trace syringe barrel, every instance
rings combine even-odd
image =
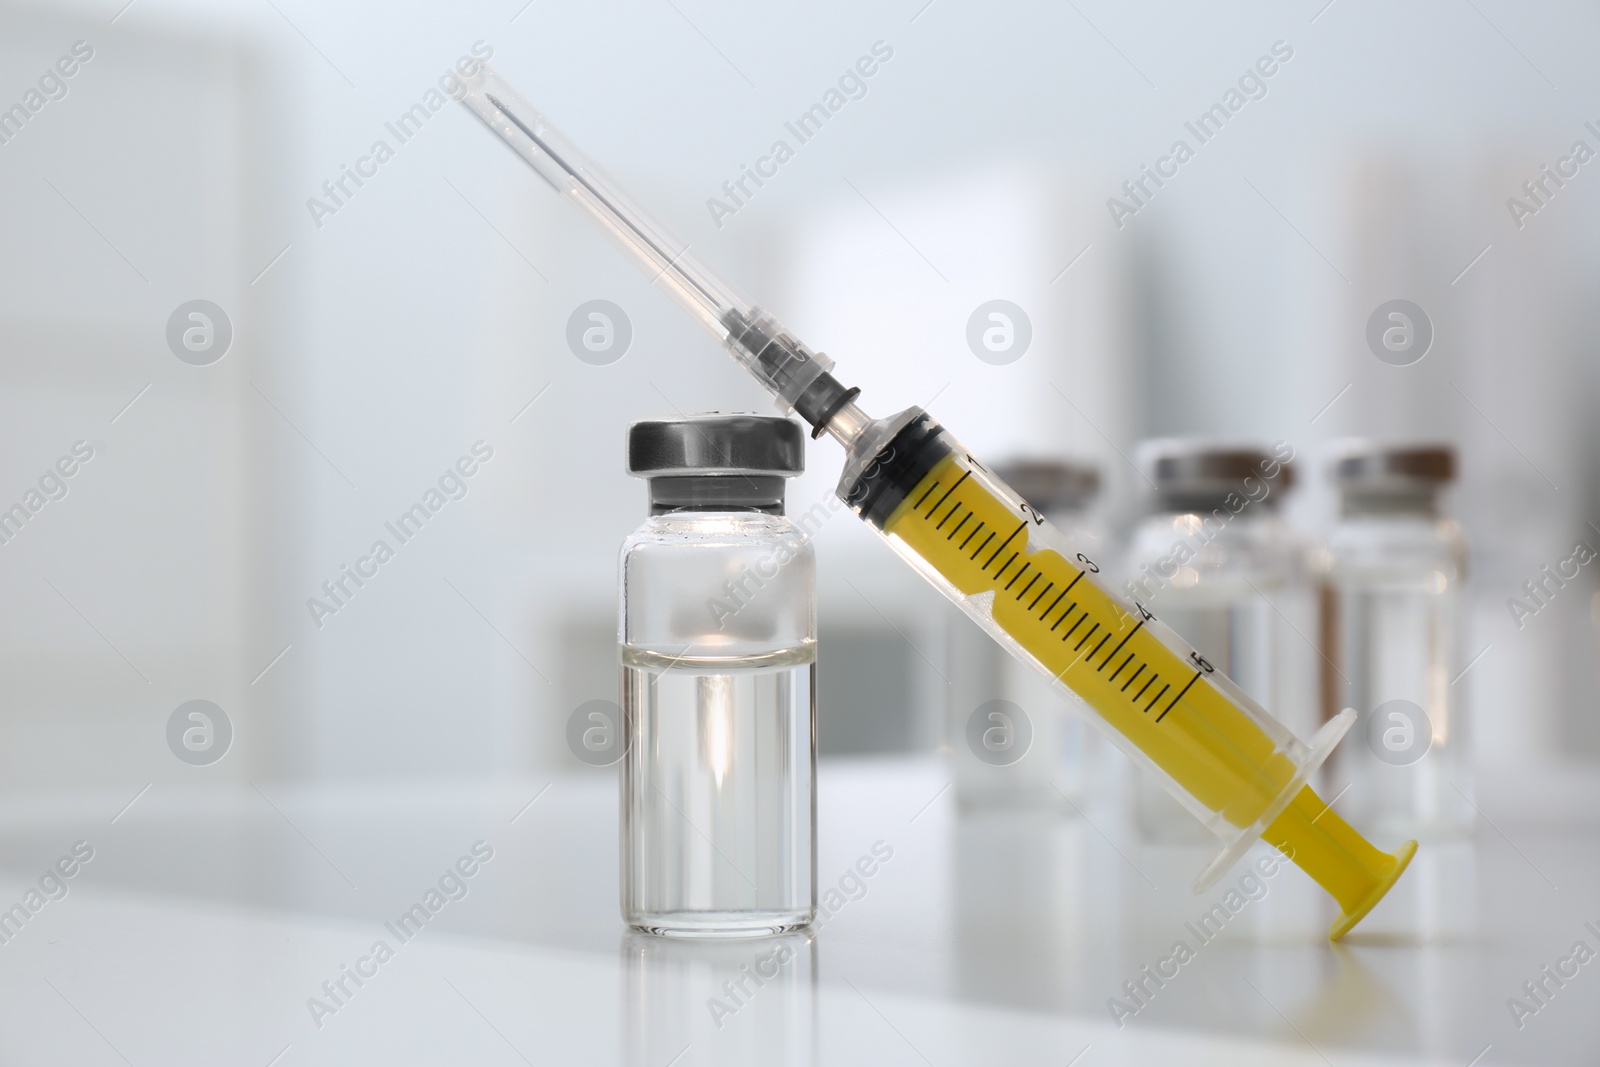
[[[664,290],[773,393],[784,413],[797,408],[809,419],[808,406],[822,410],[838,390],[817,381],[831,369],[832,361],[790,337],[782,326],[696,258],[688,245],[630,198],[621,185],[563,135],[486,64],[478,72],[465,78],[464,104],[534,170],[626,253],[652,282]]]
[[[1220,877],[1287,807],[1351,721],[1346,715],[1308,746],[1142,606],[1109,589],[1096,562],[984,466],[938,423],[915,407],[862,433],[839,488],[840,495],[893,549],[1020,660],[1044,674],[1061,694],[1084,706],[1092,721],[1223,841],[1223,852],[1197,879],[1197,890]]]

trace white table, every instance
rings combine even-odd
[[[621,1063],[643,1067],[704,1064],[1315,1064],[1428,1062],[1501,1063],[1600,1063],[1600,960],[1583,967],[1519,1032],[1505,1003],[1581,938],[1599,950],[1600,915],[1600,775],[1484,782],[1481,805],[1491,821],[1472,848],[1425,848],[1406,880],[1410,895],[1375,915],[1340,947],[1322,939],[1329,915],[1307,879],[1287,867],[1207,945],[1187,929],[1238,877],[1199,899],[1186,889],[1206,850],[1138,845],[1102,810],[1085,820],[1018,811],[959,818],[938,761],[843,763],[822,770],[820,883],[831,887],[879,840],[894,853],[812,937],[772,941],[693,943],[629,935],[616,913],[616,802],[613,770],[496,788],[184,791],[158,785],[112,823],[128,795],[35,797],[0,809],[0,908],[18,900],[74,841],[89,841],[96,855],[0,949],[0,1063],[118,1064]],[[388,927],[482,839],[495,853],[406,941]],[[1106,1005],[1182,937],[1197,951],[1119,1030]],[[777,975],[732,1000],[723,985],[756,965]],[[369,976],[333,999],[321,989],[366,957]],[[394,952],[384,963],[369,957],[379,939]],[[338,1009],[313,1018],[309,997]]]

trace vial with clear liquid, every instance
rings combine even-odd
[[[629,432],[629,473],[648,479],[651,516],[623,545],[621,560],[620,648],[626,752],[621,783],[621,910],[626,923],[650,934],[705,937],[774,935],[809,925],[815,913],[815,560],[810,540],[784,514],[785,479],[803,470],[803,432],[797,423],[778,417],[712,414],[635,423]]]
[[[1009,654],[966,616],[952,609],[947,622],[947,732],[955,798],[962,811],[1035,807],[1077,811],[1090,801],[1111,755],[1104,737],[1053,690],[1047,680]],[[1018,460],[996,467],[996,473],[1093,558],[1104,557],[1106,540],[1092,507],[1100,485],[1098,468],[1088,463],[1055,458]]]
[[[1306,565],[1306,543],[1281,516],[1280,505],[1294,483],[1293,449],[1164,438],[1143,443],[1136,461],[1155,490],[1150,510],[1134,530],[1124,564],[1123,590],[1186,638],[1213,665],[1273,712],[1299,737],[1316,733],[1314,649],[1305,636],[1314,632],[1314,595]],[[1202,840],[1195,823],[1167,793],[1142,776],[1133,787],[1136,821],[1144,839],[1153,841]]]
[[[1334,767],[1350,782],[1345,810],[1356,824],[1435,839],[1466,836],[1474,821],[1463,685],[1456,685],[1461,671],[1461,592],[1467,566],[1467,549],[1458,523],[1443,512],[1440,497],[1455,475],[1455,451],[1447,445],[1393,445],[1351,440],[1337,445],[1330,474],[1340,493],[1340,518],[1330,534],[1323,640],[1344,703],[1361,715],[1352,740],[1336,754]]]

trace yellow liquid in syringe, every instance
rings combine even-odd
[[[1028,530],[1034,521],[989,491],[956,453],[942,459],[892,513],[883,528],[966,597],[992,593],[992,620],[1046,671],[1072,691],[1209,813],[1207,822],[1221,837],[1254,824],[1293,782],[1298,767],[1241,707],[1207,680],[1212,667],[1196,653],[1186,659],[1147,629],[1152,617],[1141,609],[1129,612],[1088,577],[1099,568],[1082,556],[1076,565],[1051,548],[1028,548]],[[1391,856],[1376,849],[1326,806],[1309,786],[1302,786],[1261,835],[1288,855],[1337,899],[1344,913],[1329,935],[1337,939],[1368,912],[1403,870],[1416,846],[1413,841]]]

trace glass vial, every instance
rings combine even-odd
[[[1307,572],[1305,543],[1282,518],[1279,506],[1294,483],[1293,450],[1288,446],[1227,445],[1209,441],[1164,439],[1144,442],[1135,459],[1154,491],[1149,513],[1135,527],[1124,563],[1123,590],[1182,635],[1205,657],[1303,739],[1315,734],[1315,651],[1308,643],[1315,621],[1314,596]],[[1147,776],[1140,776],[1133,787],[1136,821],[1145,840],[1202,840],[1204,829]]]
[[[620,647],[626,752],[621,783],[621,911],[627,924],[649,933],[690,936],[754,936],[786,932],[810,924],[815,911],[815,564],[812,544],[784,514],[785,479],[803,471],[803,433],[798,423],[778,417],[712,414],[634,423],[629,432],[628,471],[648,480],[651,517],[625,541],[621,555]]]
[[[1461,586],[1466,574],[1467,549],[1458,524],[1442,512],[1440,497],[1455,475],[1455,455],[1450,446],[1407,446],[1354,441],[1337,446],[1329,473],[1340,493],[1340,516],[1330,535],[1327,581],[1322,610],[1323,650],[1338,670],[1325,689],[1361,715],[1352,737],[1335,753],[1336,766],[1350,785],[1342,808],[1354,823],[1376,833],[1438,838],[1465,835],[1473,822],[1467,729],[1462,703],[1465,688],[1454,685],[1460,671]]]
[[[1034,671],[1020,663],[962,613],[952,610],[949,614],[947,650],[950,678],[947,727],[956,799],[962,810],[1017,806],[1072,809],[1086,803],[1093,771],[1105,764],[1107,742],[1083,715],[1071,707]],[[1099,490],[1099,474],[1094,466],[1060,459],[1014,461],[996,467],[996,473],[1093,558],[1104,557],[1104,538],[1089,511]]]

